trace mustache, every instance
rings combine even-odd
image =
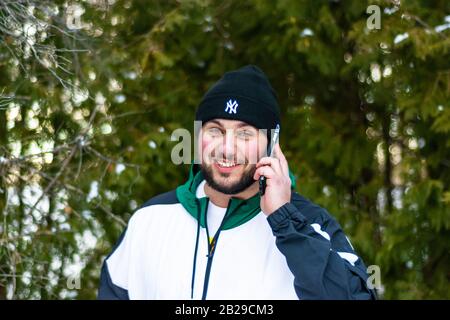
[[[220,161],[224,161],[233,162],[239,164],[248,164],[250,163],[249,159],[248,159],[244,157],[227,157],[221,156],[223,157],[209,157],[209,161],[210,160],[213,162]]]

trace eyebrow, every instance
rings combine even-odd
[[[251,127],[252,127],[251,125],[244,122],[239,122],[241,123],[237,124],[237,128],[246,127],[246,126]],[[222,123],[218,120],[212,120],[208,121],[208,122],[216,124],[222,127],[222,128],[224,127]]]

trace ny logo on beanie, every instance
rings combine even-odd
[[[237,112],[238,102],[237,104],[236,100],[232,101],[231,99],[227,101],[226,105],[225,112],[228,112],[230,114],[234,113],[235,115]]]

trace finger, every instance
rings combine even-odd
[[[285,175],[289,175],[289,171],[288,164],[287,160],[283,153],[279,144],[280,143],[277,143],[274,149],[276,158],[278,158],[279,159],[282,170]]]
[[[276,172],[281,175],[283,175],[284,174],[279,159],[271,157],[263,157],[265,158],[261,158],[259,162],[256,165],[257,168],[259,168],[263,166],[269,166]]]
[[[259,180],[260,176],[262,176],[266,177],[267,180],[272,179],[278,176],[277,174],[271,167],[267,166],[262,166],[264,167],[261,167],[256,170],[253,178],[256,180]]]

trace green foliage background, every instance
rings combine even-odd
[[[0,10],[0,299],[95,299],[101,262],[110,251],[133,211],[150,197],[174,188],[186,179],[189,165],[175,166],[170,159],[171,150],[177,142],[170,139],[172,131],[180,127],[192,130],[195,109],[203,94],[225,71],[256,63],[266,72],[279,96],[283,119],[281,144],[297,180],[297,191],[326,208],[336,217],[367,265],[380,265],[383,288],[380,293],[383,299],[450,299],[450,105],[450,2],[444,0],[376,1],[314,0],[250,1],[169,1],[163,0],[17,1],[5,0]],[[381,29],[368,30],[366,9],[373,3],[381,8]],[[67,281],[80,274],[80,289],[71,289]],[[68,24],[73,7],[80,17],[75,28]],[[37,21],[46,22],[33,33],[26,30]]]

